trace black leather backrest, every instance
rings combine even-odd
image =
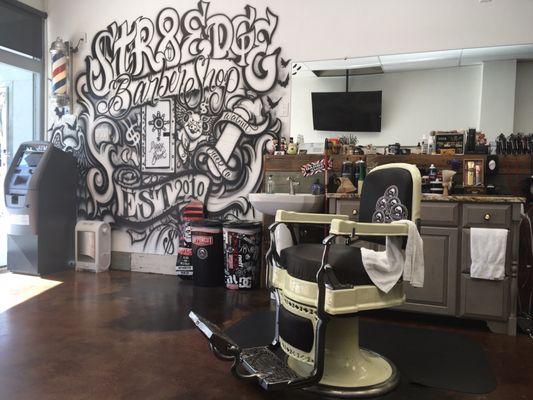
[[[389,223],[393,221],[405,219],[412,219],[413,183],[413,177],[408,169],[392,167],[383,169],[375,170],[370,172],[365,179],[361,196],[359,215],[359,222],[376,223]],[[362,237],[362,239],[371,242],[381,244],[385,244],[385,237]]]

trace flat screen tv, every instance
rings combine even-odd
[[[328,131],[367,132],[381,132],[381,119],[382,91],[368,91],[366,92],[318,92],[312,93],[313,122],[315,130]]]

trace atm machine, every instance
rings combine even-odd
[[[7,209],[8,237],[8,245],[7,268],[12,272],[40,276],[74,267],[74,233],[76,221],[76,195],[77,167],[73,156],[55,147],[49,142],[39,141],[23,142],[16,153],[8,170],[4,183],[5,204]]]

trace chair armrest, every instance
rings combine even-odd
[[[318,224],[330,224],[334,219],[341,220],[348,220],[348,216],[344,215],[329,214],[309,213],[301,213],[281,210],[277,210],[275,220],[276,222],[291,223]]]
[[[385,224],[381,223],[363,223],[341,219],[334,219],[331,223],[330,234],[346,236],[408,236],[408,225],[404,223],[389,223]]]

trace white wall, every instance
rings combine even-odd
[[[481,84],[481,66],[476,66],[428,70],[386,73],[378,75],[351,77],[349,81],[349,91],[361,91],[382,90],[382,131],[369,133],[355,132],[360,144],[386,145],[398,142],[404,145],[415,145],[421,141],[422,135],[434,130],[449,130],[476,127],[478,122]],[[322,142],[325,137],[334,137],[348,133],[342,133],[315,131],[313,127],[311,96],[312,92],[345,90],[345,77],[328,78],[306,77],[295,77],[292,82],[291,97],[291,136],[304,135],[306,142]]]
[[[213,11],[232,13],[241,12],[243,6],[249,4],[262,9],[268,6],[280,18],[276,38],[293,60],[310,60],[410,52],[533,42],[533,30],[530,25],[533,20],[533,2],[529,0],[495,0],[483,4],[476,0],[333,0],[326,2],[320,0],[212,0],[210,6]],[[60,35],[68,39],[77,37],[81,31],[87,31],[90,37],[114,20],[121,21],[141,16],[154,17],[161,8],[168,6],[183,10],[196,6],[198,0],[90,0],[48,0],[47,9],[49,16],[49,39]]]
[[[514,132],[528,133],[533,132],[533,62],[517,63],[516,84],[516,95],[514,121]]]
[[[516,60],[505,60],[499,61],[484,62],[482,70],[481,109],[480,110],[478,128],[482,130],[490,140],[494,139],[501,133],[508,134],[513,131],[516,81]]]

